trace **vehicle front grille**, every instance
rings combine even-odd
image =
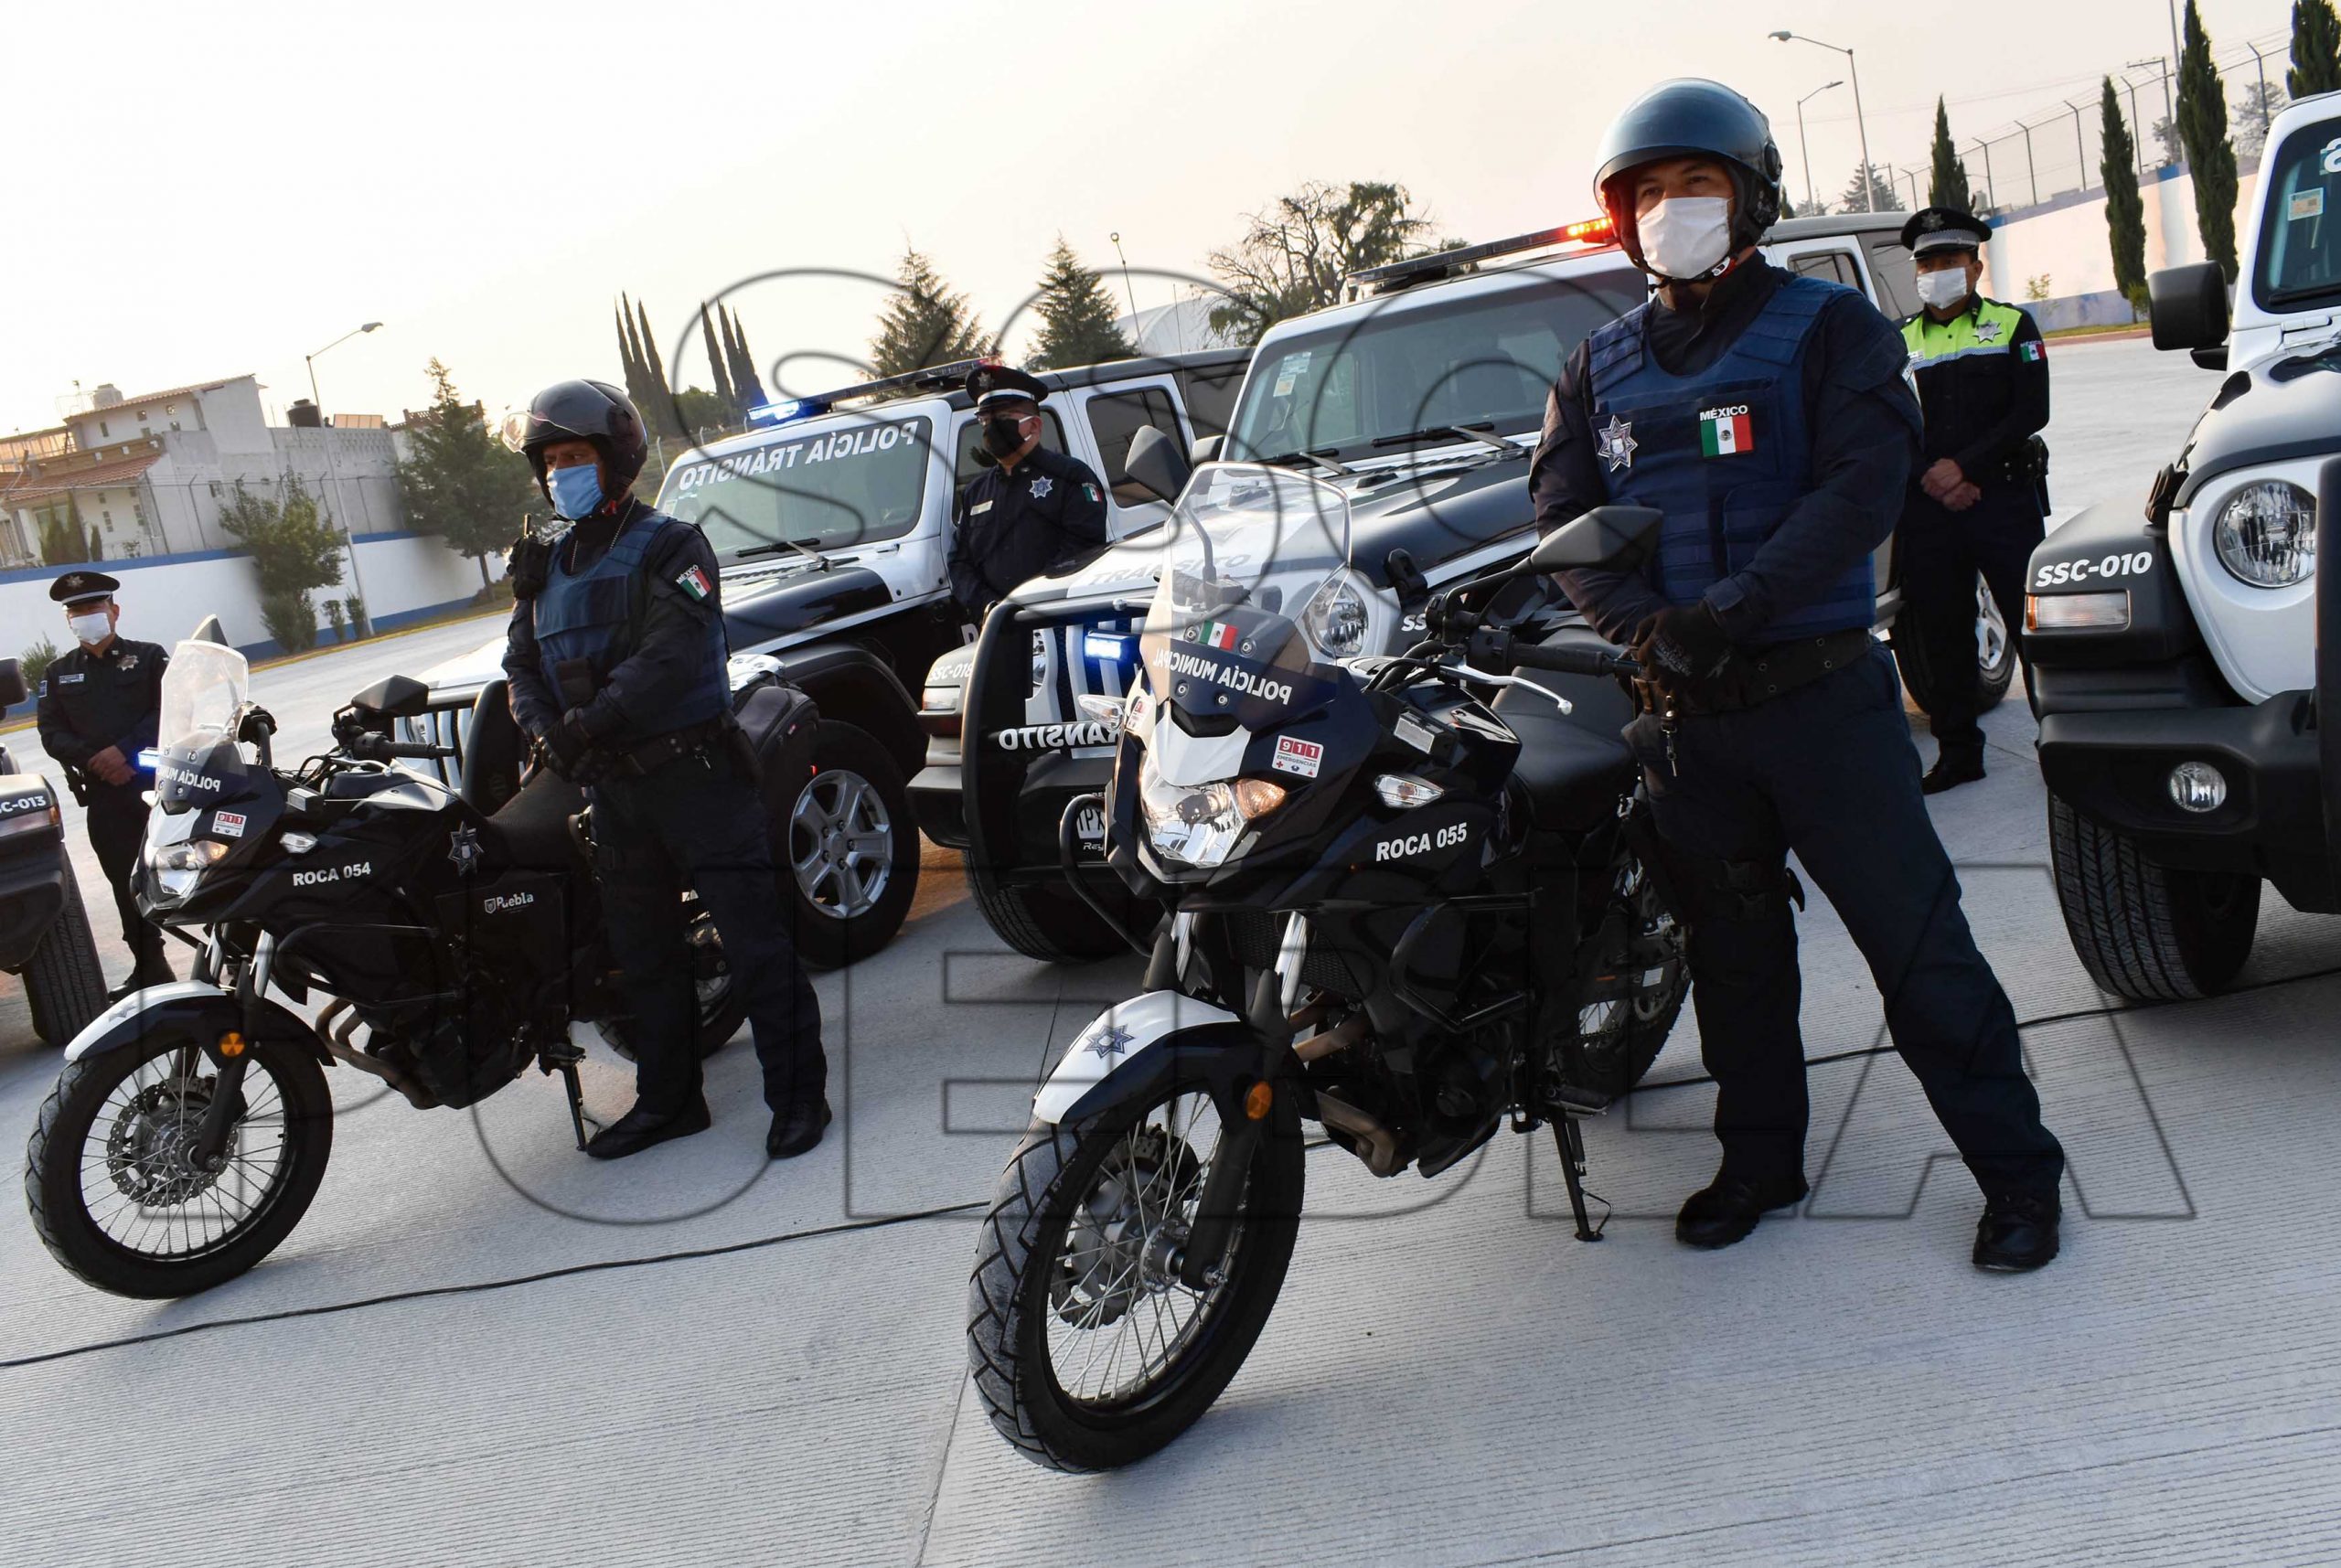
[[[1237,961],[1250,970],[1270,970],[1277,965],[1286,916],[1274,912],[1240,909],[1215,916]],[[1318,941],[1311,943],[1302,961],[1302,984],[1353,1000],[1363,999],[1372,988],[1373,961],[1369,955],[1345,953]]]

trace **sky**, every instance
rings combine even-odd
[[[76,383],[138,392],[255,371],[273,416],[309,389],[304,357],[368,320],[382,328],[337,345],[315,365],[327,411],[390,415],[428,403],[433,357],[494,413],[567,377],[620,378],[611,310],[620,290],[645,300],[673,380],[709,382],[691,312],[718,297],[738,312],[757,360],[798,392],[853,380],[903,247],[915,243],[995,329],[1026,299],[1058,234],[1118,284],[1117,232],[1139,306],[1159,305],[1260,207],[1305,180],[1389,179],[1408,187],[1445,234],[1481,240],[1591,216],[1591,155],[1605,123],[1640,89],[1673,74],[1726,80],[1767,109],[1801,197],[1794,101],[1845,74],[1844,55],[1765,36],[1779,27],[1854,49],[1873,159],[1923,164],[1939,93],[1962,140],[2041,121],[2130,60],[2172,50],[2166,0],[1994,0],[1901,7],[1863,0],[1633,0],[1633,4],[1270,0],[706,5],[472,4],[88,7],[20,0],[8,16],[9,68],[0,73],[0,141],[15,156],[0,251],[0,432],[51,426]],[[1860,155],[1848,88],[1817,95],[1805,114],[1815,185],[1842,192]],[[2288,36],[2289,0],[2202,0],[2218,49]]]

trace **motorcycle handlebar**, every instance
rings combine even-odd
[[[362,735],[353,740],[348,747],[352,756],[365,761],[388,761],[399,759],[432,760],[452,758],[456,755],[455,748],[423,742],[399,742],[379,735]]]
[[[1635,677],[1641,673],[1641,666],[1630,656],[1590,648],[1560,645],[1515,644],[1511,650],[1512,662],[1517,667],[1594,677]]]

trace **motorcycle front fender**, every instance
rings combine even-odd
[[[1214,1086],[1259,1072],[1260,1038],[1244,1019],[1222,1008],[1167,989],[1142,994],[1110,1007],[1078,1034],[1034,1098],[1034,1118],[1053,1125],[1083,1120],[1116,1104],[1149,1093],[1175,1076]]]
[[[217,1060],[214,1047],[221,1033],[245,1029],[243,1006],[232,994],[202,981],[189,980],[146,987],[128,994],[94,1019],[68,1045],[64,1053],[67,1062],[137,1045],[163,1033],[191,1037]],[[269,1038],[294,1040],[324,1063],[331,1060],[308,1023],[278,1003],[262,998],[256,1006],[260,1031]]]

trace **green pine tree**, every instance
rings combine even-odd
[[[1949,126],[1946,101],[1939,95],[1932,147],[1929,205],[1972,211],[1972,197],[1964,163],[1957,157]]]
[[[1035,369],[1088,365],[1136,357],[1137,349],[1115,324],[1117,314],[1112,295],[1097,272],[1085,269],[1060,233],[1049,260],[1035,303],[1039,324],[1035,350],[1029,363]]]
[[[440,535],[451,549],[478,563],[484,589],[491,583],[486,559],[512,542],[529,516],[549,512],[526,461],[509,452],[488,432],[478,404],[463,402],[446,368],[433,357],[427,368],[435,388],[431,410],[410,424],[408,438],[412,457],[398,465],[397,475],[409,523],[418,531]]]
[[[667,438],[680,439],[686,431],[643,303],[634,302],[638,328],[637,342],[640,350],[648,401],[636,400],[649,430]]]
[[[715,385],[715,394],[730,413],[717,423],[727,423],[737,417],[738,400],[729,375],[725,356],[718,343],[707,306],[703,304],[699,314],[702,331],[703,350],[709,361]]]
[[[2109,76],[2103,79],[2100,103],[2101,127],[2101,176],[2107,196],[2106,217],[2112,265],[2117,288],[2132,304],[2134,310],[2143,309],[2145,300],[2144,229],[2143,199],[2136,175],[2136,148],[2121,110],[2117,91]]]
[[[740,400],[743,417],[751,410],[763,406],[769,400],[763,388],[741,324],[735,313],[725,307],[722,312],[724,326],[725,349],[733,389]]]
[[[2180,135],[2192,176],[2197,224],[2207,257],[2218,264],[2228,282],[2234,282],[2238,269],[2233,215],[2238,194],[2238,170],[2222,80],[2213,59],[2210,42],[2201,22],[2196,0],[2187,0],[2184,21],[2176,113]]]
[[[644,408],[647,400],[645,372],[639,344],[632,329],[630,301],[622,293],[620,305],[616,309],[616,326],[625,389],[638,409]]]
[[[871,364],[878,376],[885,377],[978,357],[989,351],[989,343],[976,324],[967,295],[951,291],[926,257],[913,248],[906,251],[898,269],[898,284],[880,319],[878,334],[872,341]]]
[[[2293,33],[2291,47],[2292,68],[2286,72],[2285,86],[2293,100],[2314,93],[2341,90],[2341,20],[2329,0],[2296,0],[2292,11]]]

